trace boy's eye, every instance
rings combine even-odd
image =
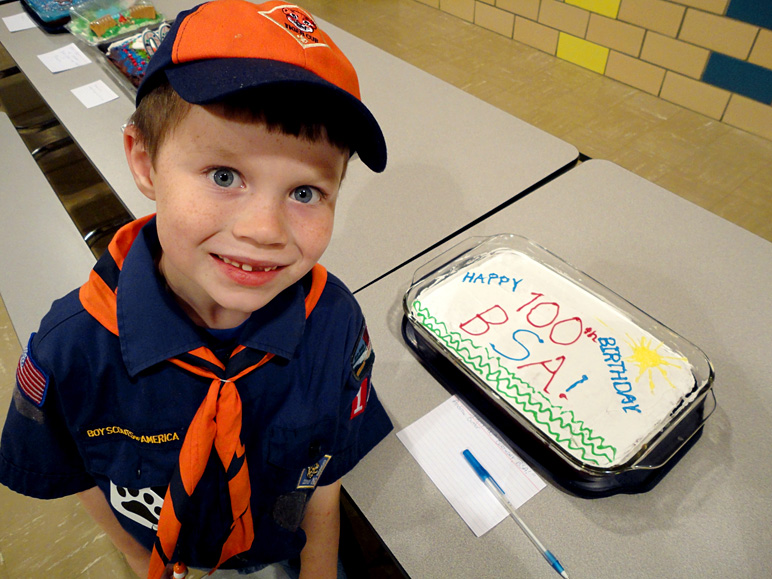
[[[301,203],[307,204],[319,201],[322,197],[322,193],[316,188],[309,186],[300,186],[293,190],[291,194],[293,199]]]
[[[227,188],[241,185],[240,184],[240,177],[235,171],[225,168],[219,168],[208,171],[208,176],[216,185]]]

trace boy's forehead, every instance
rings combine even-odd
[[[344,173],[350,156],[349,152],[323,138],[313,140],[288,134],[275,127],[269,127],[265,121],[242,109],[231,110],[221,103],[215,103],[208,105],[193,105],[172,134],[178,138],[166,139],[163,146],[170,146],[169,154],[174,155],[181,148],[220,158],[245,159],[258,156],[268,148],[252,148],[244,146],[250,142],[272,143],[275,149],[308,149],[309,145],[316,149],[317,154],[313,155],[315,164],[322,158],[329,159],[331,165],[339,165],[341,158],[344,163]],[[309,158],[297,154],[298,161]],[[324,151],[323,156],[317,153]]]

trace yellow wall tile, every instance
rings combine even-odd
[[[477,1],[475,12],[474,23],[482,27],[507,37],[511,38],[513,34],[515,15],[511,13]]]
[[[482,2],[486,4],[488,4],[492,6],[495,5],[495,0],[477,0],[478,2]]]
[[[660,97],[717,120],[721,119],[726,108],[731,93],[726,91],[689,78],[670,71],[666,73],[662,89],[660,93]]]
[[[679,4],[681,4],[717,14],[724,14],[730,0],[677,0]]]
[[[475,0],[440,0],[440,9],[445,12],[470,22],[474,21]]]
[[[612,18],[616,18],[618,13],[619,7],[621,0],[565,0],[565,4],[570,4],[584,9],[593,12]]]
[[[646,36],[641,54],[641,59],[696,79],[700,79],[705,68],[710,51],[654,32],[649,32]]]
[[[583,39],[561,32],[559,35],[556,57],[560,58],[601,74],[604,74],[609,53],[609,49]]]
[[[589,13],[579,8],[560,2],[553,0],[542,0],[538,21],[543,24],[582,38],[585,36],[589,18]]]
[[[673,37],[677,35],[686,9],[682,6],[659,0],[622,0],[619,11],[618,19],[633,24]]]
[[[761,29],[752,49],[748,60],[752,63],[772,70],[772,30]]]
[[[768,139],[772,140],[772,107],[751,99],[733,93],[725,114],[722,120],[726,123]]]
[[[518,16],[515,21],[514,35],[514,39],[536,48],[544,52],[554,55],[556,54],[558,39],[558,31],[525,18]]]
[[[596,14],[591,14],[586,39],[606,47],[634,56],[638,56],[642,47],[645,30],[617,20],[604,17]]]
[[[687,11],[683,25],[678,36],[679,39],[740,59],[746,59],[750,52],[751,47],[758,32],[759,28],[750,24],[689,8]]]
[[[540,0],[497,0],[496,6],[502,9],[535,21],[537,20],[539,10]]]
[[[661,88],[666,71],[662,68],[653,65],[615,51],[611,51],[606,68],[605,74],[609,77],[654,95],[658,95]]]
[[[440,1],[438,0],[417,0],[418,2],[434,8],[440,8]]]

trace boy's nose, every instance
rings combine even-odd
[[[275,200],[269,199],[252,199],[244,205],[236,216],[233,231],[235,237],[248,240],[259,245],[284,245],[287,241],[286,217],[283,210],[283,204]]]

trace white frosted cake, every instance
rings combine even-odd
[[[630,320],[628,316],[568,278],[523,253],[500,248],[420,290],[408,306],[408,317],[432,334],[443,354],[457,361],[556,444],[584,465],[610,469],[628,463],[668,422],[674,414],[696,396],[698,388],[688,359]]]

